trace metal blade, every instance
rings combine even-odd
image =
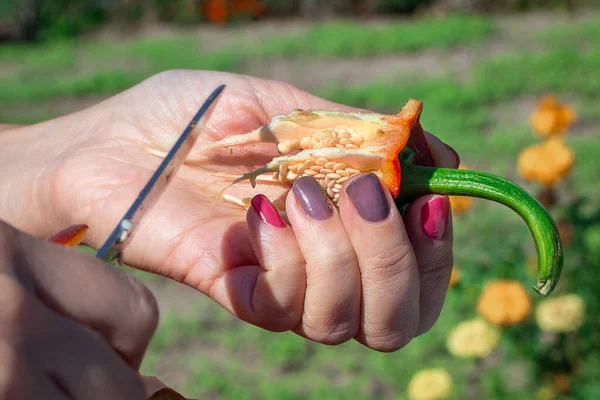
[[[219,96],[226,85],[221,85],[211,93],[159,166],[133,203],[105,242],[97,252],[96,257],[111,262],[116,260],[121,261],[122,253],[132,238],[134,229],[145,213],[152,208],[172,180],[190,152],[210,114],[211,106]]]

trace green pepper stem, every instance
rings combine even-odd
[[[395,199],[397,206],[402,206],[422,195],[431,194],[478,197],[506,205],[515,211],[523,218],[530,230],[535,242],[538,260],[537,284],[532,288],[542,296],[548,296],[554,289],[559,279],[562,270],[563,260],[563,253],[561,241],[556,225],[546,209],[528,192],[509,180],[491,174],[476,171],[417,166],[407,162],[403,162],[401,168],[402,173],[400,194]]]

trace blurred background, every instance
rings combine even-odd
[[[189,397],[207,399],[600,399],[600,161],[600,0],[340,0],[336,1],[228,0],[111,0],[1,0],[0,5],[0,123],[30,124],[86,108],[163,70],[179,68],[223,70],[282,80],[331,100],[383,112],[397,112],[410,96],[424,102],[423,126],[459,151],[464,167],[491,172],[520,183],[546,205],[558,223],[565,247],[565,267],[557,291],[544,300],[530,289],[536,270],[535,249],[526,225],[511,210],[491,202],[460,198],[452,198],[455,234],[455,269],[443,313],[434,328],[402,350],[389,355],[368,351],[352,341],[334,348],[309,342],[290,333],[272,334],[238,321],[199,293],[155,276],[130,270],[152,288],[161,303],[162,319],[143,366],[143,373],[156,375]]]

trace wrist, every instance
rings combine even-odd
[[[39,124],[31,125],[0,125],[0,219],[6,221],[20,230],[34,236],[45,237],[65,227],[60,226],[60,216],[55,210],[57,199],[52,198],[52,166],[61,156],[60,142],[64,139],[58,139],[52,132],[67,133],[60,129],[58,120],[51,120]]]

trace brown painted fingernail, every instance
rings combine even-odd
[[[253,197],[251,201],[251,206],[255,212],[259,215],[263,222],[275,227],[282,228],[286,226],[281,216],[277,210],[267,197],[261,194],[260,194]]]
[[[293,186],[293,191],[297,203],[307,215],[316,220],[324,220],[331,216],[333,212],[332,207],[321,187],[315,179],[311,177],[306,176],[297,179]]]
[[[444,144],[448,150],[449,150],[453,153],[455,160],[455,168],[457,168],[459,167],[461,162],[460,157],[456,151],[450,146],[448,144],[444,143]]]
[[[440,196],[432,199],[423,205],[421,212],[421,223],[423,231],[430,239],[438,240],[442,238],[443,236],[448,219],[449,211],[449,198],[446,196]]]
[[[346,191],[353,205],[361,217],[366,220],[372,222],[377,222],[386,218],[390,212],[390,205],[382,186],[377,176],[373,174],[367,174],[352,181],[348,186]]]

